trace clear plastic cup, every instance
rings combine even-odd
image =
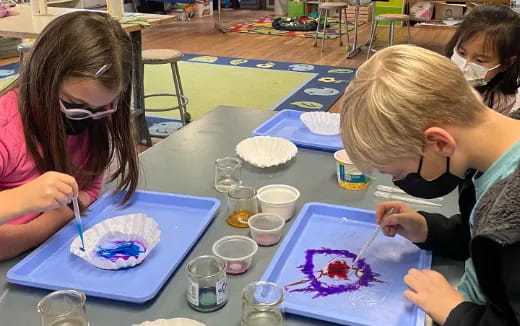
[[[294,187],[287,185],[275,184],[265,186],[259,189],[257,193],[257,197],[260,203],[262,209],[262,213],[272,213],[281,216],[286,221],[290,219],[293,216],[296,202],[300,196],[300,192]]]
[[[235,236],[226,236],[216,241],[213,245],[212,250],[214,255],[223,259],[227,265],[227,274],[243,274],[248,270],[258,249],[257,243],[251,238],[243,236],[233,235]]]
[[[270,246],[278,243],[282,236],[283,232],[283,228],[285,224],[285,220],[280,216],[275,214],[267,213],[262,213],[252,216],[248,221],[248,222],[251,233],[252,238],[256,241],[258,245],[265,246]]]

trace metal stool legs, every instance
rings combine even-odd
[[[367,60],[369,58],[373,48],[373,43],[375,38],[378,21],[374,19],[373,23],[372,24],[371,31],[368,48],[367,53]]]
[[[411,37],[410,25],[410,21],[408,21],[410,20],[406,21],[407,27],[408,40],[408,44],[412,44]]]
[[[183,91],[177,62],[173,62],[171,65],[172,75],[175,89],[175,93],[160,93],[146,94],[144,97],[146,98],[167,96],[176,97],[178,105],[173,107],[163,108],[146,108],[146,112],[160,112],[176,110],[178,109],[180,114],[180,118],[183,126],[187,124],[191,120],[191,116],[187,110],[188,98],[184,95]]]
[[[392,46],[393,45],[394,31],[394,23],[395,22],[391,21],[389,23],[389,33],[388,46]]]

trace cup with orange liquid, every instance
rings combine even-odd
[[[255,188],[244,186],[238,186],[229,190],[227,198],[228,214],[227,223],[234,227],[241,228],[248,228],[248,221],[250,217],[258,213],[257,194]]]

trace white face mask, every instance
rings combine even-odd
[[[451,56],[451,61],[457,65],[463,72],[465,77],[468,82],[474,86],[484,86],[489,82],[485,78],[488,72],[497,68],[501,65],[499,64],[491,68],[487,68],[482,66],[475,63],[469,62],[461,56],[458,53],[456,49],[454,49],[452,57]]]

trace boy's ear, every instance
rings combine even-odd
[[[425,142],[425,146],[432,148],[435,151],[447,157],[452,156],[455,151],[456,145],[455,139],[451,135],[448,131],[442,128],[438,127],[430,127],[424,131]]]

